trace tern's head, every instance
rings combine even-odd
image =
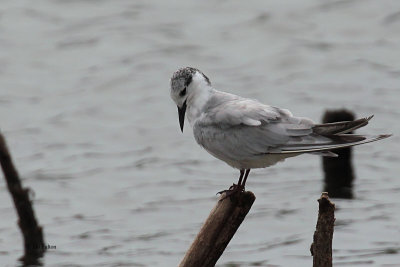
[[[211,86],[209,79],[198,69],[189,67],[187,67],[176,70],[172,76],[170,81],[171,91],[171,97],[176,104],[178,108],[179,120],[181,131],[183,132],[184,121],[187,104],[187,100],[189,96],[193,94],[196,90],[200,90],[204,86]]]

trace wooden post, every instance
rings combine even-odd
[[[335,219],[334,215],[335,205],[329,200],[328,193],[323,192],[319,200],[318,198],[319,205],[318,222],[317,220],[316,230],[314,233],[313,242],[310,249],[311,253],[313,257],[313,267],[332,267],[332,243]]]
[[[248,192],[240,192],[224,199],[225,193],[221,195],[219,200],[214,207],[188,251],[186,253],[179,267],[211,267],[215,265],[247,214],[255,200],[255,196],[252,192],[246,191]]]
[[[13,199],[14,203],[19,219],[18,224],[22,232],[24,241],[24,255],[21,259],[25,265],[34,265],[38,263],[38,259],[42,256],[45,250],[44,247],[44,243],[42,229],[37,223],[31,202],[28,195],[29,189],[23,188],[20,181],[17,171],[14,166],[3,135],[0,132],[0,162],[7,183],[8,189]]]
[[[322,157],[322,160],[325,180],[324,187],[324,191],[329,192],[331,197],[349,199],[353,198],[353,192],[352,188],[355,177],[352,164],[352,147],[348,147],[346,148],[337,149],[332,151],[338,155],[338,157]],[[326,111],[323,117],[323,123],[331,123],[341,121],[354,121],[355,115],[351,111],[343,109],[338,110],[332,110]]]

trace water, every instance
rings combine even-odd
[[[396,1],[285,1],[249,1],[232,3],[227,1],[73,1],[17,1],[3,0],[0,9],[0,127],[6,138],[24,184],[34,190],[34,207],[40,223],[44,228],[46,242],[57,247],[45,254],[45,266],[177,266],[217,199],[215,193],[236,181],[239,172],[210,156],[195,143],[189,126],[180,134],[176,108],[169,96],[169,78],[178,67],[193,66],[202,70],[217,88],[277,106],[289,108],[293,113],[319,121],[325,109],[346,107],[361,116],[376,114],[370,125],[358,132],[395,134],[391,139],[358,147],[355,151],[356,180],[353,200],[335,200],[337,222],[333,241],[335,266],[400,266],[400,186],[399,171],[400,127],[398,123],[400,98],[400,4]],[[219,262],[217,266],[312,266],[309,250],[317,216],[317,200],[323,187],[319,157],[302,155],[268,169],[252,171],[246,186],[257,196],[255,204]],[[4,183],[0,180],[0,261],[2,266],[14,266],[22,252],[21,238],[11,200]]]

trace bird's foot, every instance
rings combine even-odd
[[[245,189],[243,185],[241,185],[233,184],[228,190],[224,190],[217,193],[217,194],[221,194],[225,193],[225,196],[219,200],[224,200],[224,199],[233,195],[239,192],[244,192]]]

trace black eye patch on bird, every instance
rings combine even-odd
[[[186,95],[187,89],[186,91],[186,86],[179,94],[179,96],[184,97],[182,96]]]
[[[192,76],[191,76],[187,78],[185,82],[185,85],[186,87],[189,86],[189,85],[192,81]]]

